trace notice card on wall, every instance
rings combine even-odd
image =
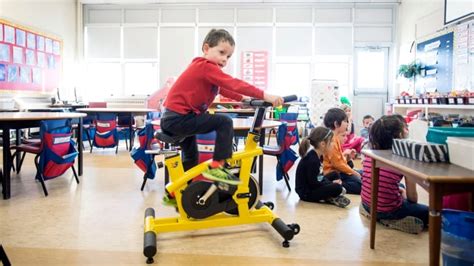
[[[61,50],[62,42],[58,39],[13,23],[0,19],[0,91],[11,91],[16,92],[21,91],[42,92],[50,92],[56,89],[59,85],[61,74]]]
[[[243,51],[241,57],[241,76],[243,80],[263,90],[266,90],[268,86],[268,51]]]

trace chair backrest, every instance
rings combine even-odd
[[[152,123],[147,122],[144,128],[140,129],[137,133],[139,140],[139,146],[133,148],[131,152],[131,156],[136,164],[145,174],[145,178],[153,179],[155,176],[157,168],[156,164],[154,163],[154,159],[152,154],[146,154],[145,151],[151,148],[151,145],[153,141],[153,134],[154,132]]]
[[[161,119],[161,117],[162,113],[158,111],[154,111],[152,112],[148,112],[146,116],[146,121],[156,121]],[[161,127],[158,125],[153,125],[153,129],[155,130],[159,130]]]
[[[213,131],[208,133],[202,134],[197,134],[196,136],[196,140],[198,148],[199,156],[199,163],[203,162],[212,158],[213,156],[215,143],[216,133],[217,132]]]
[[[280,121],[288,123],[287,124],[287,136],[289,142],[293,145],[299,142],[299,135],[298,131],[297,122],[298,113],[283,113],[281,114],[280,115]]]
[[[42,146],[39,163],[39,170],[42,174],[45,180],[57,177],[61,175],[73,165],[78,153],[75,147],[75,143],[72,139],[72,123],[71,119],[64,119],[60,120],[46,120],[41,122],[40,127],[40,134],[42,141]]]
[[[107,106],[107,102],[89,102],[89,108],[106,108]]]
[[[118,145],[118,141],[117,122],[117,115],[112,113],[97,113],[97,117],[95,121],[96,132],[94,138],[93,145],[97,147],[107,148],[114,147]]]

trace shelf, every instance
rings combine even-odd
[[[474,105],[446,105],[428,104],[393,104],[393,107],[396,108],[419,108],[438,109],[459,109],[470,110],[474,110]]]

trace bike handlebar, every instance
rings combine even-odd
[[[250,99],[250,100],[243,102],[250,106],[254,106],[256,107],[263,106],[265,107],[272,106],[272,103],[266,102],[264,100],[254,99]],[[299,98],[295,95],[290,95],[288,96],[282,97],[285,103],[293,101],[295,101]]]

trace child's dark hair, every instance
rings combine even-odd
[[[379,119],[374,122],[370,128],[369,133],[369,141],[372,149],[377,150],[384,150],[392,148],[393,139],[397,139],[403,137],[404,124],[397,115],[392,115],[388,116],[383,116]]]
[[[328,128],[320,126],[320,127],[313,128],[308,136],[302,139],[298,151],[301,157],[304,157],[310,147],[310,145],[314,147],[315,148],[317,148],[320,143],[324,141],[328,142],[332,139],[333,135],[332,130]]]
[[[221,41],[225,42],[229,42],[230,46],[235,46],[235,42],[231,34],[227,31],[223,29],[212,29],[206,36],[203,42],[202,46],[204,47],[204,43],[209,45],[209,47],[214,47],[218,45]]]
[[[324,117],[324,125],[332,130],[334,130],[336,126],[340,126],[341,125],[343,121],[348,121],[348,118],[346,113],[340,108],[332,108],[327,111],[327,112]]]
[[[366,115],[363,117],[363,121],[367,119],[371,119],[374,120],[374,117],[370,115]]]

